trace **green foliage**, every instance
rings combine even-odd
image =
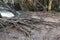
[[[60,4],[58,7],[54,9],[55,11],[60,12]]]

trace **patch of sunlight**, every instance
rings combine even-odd
[[[10,18],[16,16],[11,12],[0,11],[0,13],[2,17],[6,17]]]

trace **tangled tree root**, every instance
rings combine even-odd
[[[19,31],[23,32],[28,36],[30,36],[31,30],[35,29],[33,30],[39,30],[41,28],[36,27],[35,24],[39,24],[51,26],[55,27],[60,26],[59,24],[50,22],[41,21],[41,20],[38,22],[31,19],[0,19],[0,30],[6,30],[12,28],[14,28],[18,30]]]

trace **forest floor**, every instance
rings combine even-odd
[[[18,18],[7,19],[3,18],[0,19],[0,40],[60,40],[60,16],[57,14],[55,14],[51,12],[25,12],[27,13],[22,16],[18,16]]]

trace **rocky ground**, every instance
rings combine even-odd
[[[0,40],[60,40],[60,16],[53,14],[51,13],[53,12],[26,12],[26,14],[24,13],[23,12],[22,16],[18,16],[18,19],[17,17],[15,18],[7,19],[9,18],[0,18]],[[24,15],[23,16],[23,14],[24,14]]]

